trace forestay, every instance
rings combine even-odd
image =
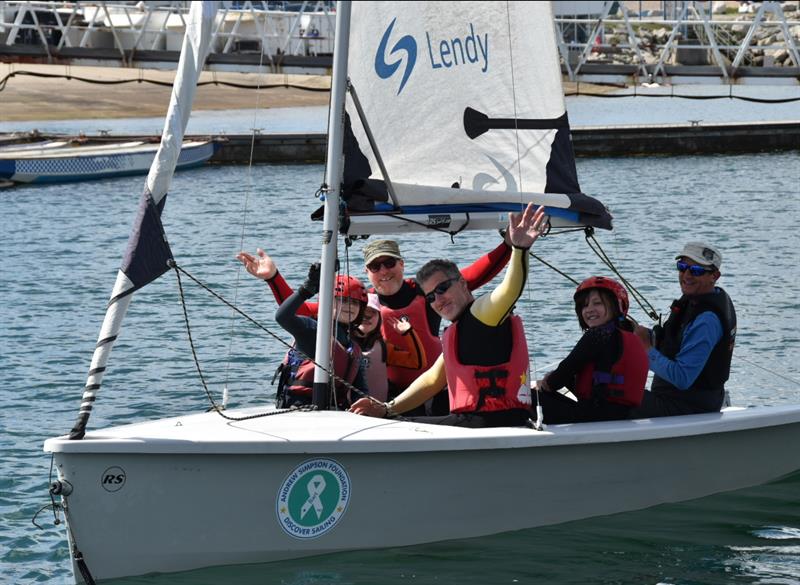
[[[490,212],[490,225],[500,221],[498,211],[517,208],[528,201],[547,205],[551,214],[565,223],[611,228],[611,217],[601,203],[580,193],[562,87],[550,4],[529,2],[381,2],[353,4],[348,73],[363,113],[363,122],[351,94],[346,107],[352,130],[345,147],[344,195],[350,211],[350,233],[363,231],[358,222],[370,222],[369,232],[384,231],[374,217],[358,218],[358,212],[388,211],[427,215],[427,224],[443,223],[442,212]],[[402,227],[402,223],[392,221],[383,228]],[[375,148],[370,148],[370,130]],[[474,224],[468,227],[494,227]]]

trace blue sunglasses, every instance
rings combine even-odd
[[[697,277],[701,276],[705,274],[713,272],[714,270],[713,268],[709,268],[699,265],[691,265],[686,262],[682,261],[677,261],[676,267],[679,272],[684,272],[688,269],[691,275]]]

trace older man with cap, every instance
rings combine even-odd
[[[716,286],[720,273],[722,256],[715,247],[699,242],[688,242],[676,259],[682,296],[672,303],[670,315],[662,328],[658,326],[651,330],[638,325],[635,332],[645,345],[654,376],[650,391],[646,392],[641,406],[632,412],[631,418],[643,418],[719,411],[725,399],[724,383],[728,380],[736,332],[736,315],[732,301],[724,290]]]

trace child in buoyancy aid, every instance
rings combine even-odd
[[[613,279],[595,275],[585,280],[577,287],[574,297],[576,314],[584,334],[571,352],[556,368],[536,384],[546,424],[551,424],[626,419],[631,409],[641,404],[648,373],[648,358],[642,343],[633,333],[633,323],[627,315],[629,304],[626,289]],[[555,392],[565,386],[576,396],[577,401]]]
[[[278,307],[275,316],[277,323],[294,337],[295,342],[282,367],[276,402],[276,406],[280,408],[311,404],[313,386],[315,353],[317,321],[313,318],[296,314],[305,302],[319,291],[320,264],[312,264],[304,283]],[[336,340],[333,347],[332,363],[334,374],[367,394],[367,390],[359,346],[351,340],[350,331],[358,325],[366,308],[367,295],[363,284],[354,276],[338,275],[335,282],[334,299],[335,331]],[[360,396],[352,396],[350,389],[340,382],[333,382],[335,400],[329,399],[329,407],[344,410]]]
[[[388,401],[388,385],[387,366],[391,366],[423,370],[427,367],[427,363],[423,345],[408,319],[396,319],[391,324],[394,328],[406,341],[407,347],[403,348],[384,340],[381,333],[381,313],[378,295],[374,293],[368,293],[368,301],[360,324],[353,334],[353,339],[357,342],[361,349],[366,381],[370,396],[382,402]]]

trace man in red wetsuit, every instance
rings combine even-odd
[[[425,354],[425,362],[429,365],[435,362],[442,350],[439,335],[441,318],[425,300],[421,289],[414,279],[404,277],[404,261],[397,242],[390,240],[376,240],[366,245],[363,250],[367,275],[379,298],[383,325],[382,333],[386,341],[401,345],[403,340],[396,339],[398,334],[387,324],[393,322],[393,318],[407,318],[421,339]],[[504,268],[511,255],[511,247],[504,241],[496,248],[460,272],[470,291],[474,290],[488,282]],[[262,249],[258,249],[256,256],[242,251],[236,256],[244,265],[249,273],[266,281],[270,287],[277,301],[281,303],[292,294],[292,290],[280,274],[272,260]],[[389,397],[395,397],[424,371],[401,367],[388,367]],[[446,414],[449,410],[446,391],[436,396],[425,408],[414,414]],[[298,314],[315,316],[318,306],[314,303],[306,303]]]

